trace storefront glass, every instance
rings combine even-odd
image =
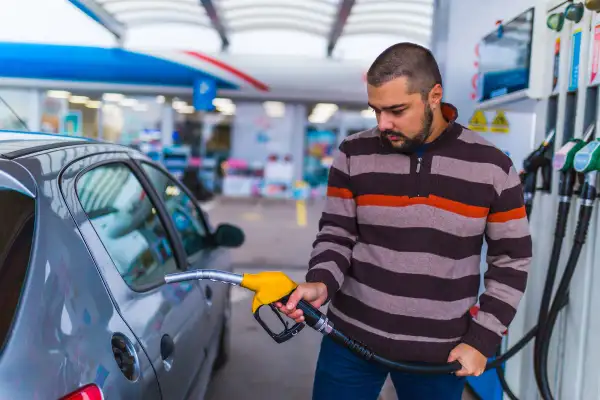
[[[32,99],[32,95],[31,91],[25,90],[0,89],[0,129],[11,130],[28,130],[30,109],[30,103]]]
[[[163,114],[162,112],[164,100],[163,96],[141,97],[131,97],[119,96],[116,94],[103,94],[102,117],[102,133],[103,139],[114,142],[129,145],[138,143],[140,137],[151,136],[160,136]]]
[[[312,187],[318,190],[324,190],[327,184],[328,176],[328,172],[332,162],[333,153],[336,148],[337,140],[337,130],[320,130],[315,128],[309,127],[306,134],[304,165],[304,180]]]

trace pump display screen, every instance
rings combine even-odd
[[[529,81],[531,50],[533,31],[534,9],[532,8],[510,21],[502,25],[501,34],[496,30],[483,38],[479,45],[479,83],[478,87],[479,101],[485,100],[528,88]]]

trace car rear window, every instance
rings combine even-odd
[[[9,334],[18,306],[22,288],[28,268],[34,233],[35,200],[18,192],[10,190],[4,190],[0,188],[0,236],[0,310],[0,342],[4,344]]]

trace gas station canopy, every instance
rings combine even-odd
[[[434,0],[68,0],[111,32],[120,40],[124,40],[128,30],[144,26],[170,24],[189,25],[215,30],[220,37],[222,50],[227,50],[234,35],[246,32],[265,30],[280,30],[304,32],[325,39],[327,44],[322,53],[332,56],[339,39],[343,37],[372,35],[389,36],[393,42],[407,40],[428,46],[430,39],[434,6]]]

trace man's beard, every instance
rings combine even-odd
[[[389,140],[389,141],[396,150],[403,153],[412,153],[423,144],[424,144],[431,134],[431,130],[433,122],[433,114],[430,106],[426,104],[423,117],[422,128],[418,134],[413,138],[408,137],[401,132],[389,130],[383,131],[379,131],[381,136]],[[402,139],[399,141],[392,141],[388,136],[396,136]]]

